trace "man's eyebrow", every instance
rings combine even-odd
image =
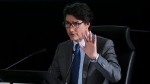
[[[78,21],[74,21],[70,22],[66,20],[65,22],[72,23],[78,23],[80,21],[76,20]]]

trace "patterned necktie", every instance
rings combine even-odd
[[[76,44],[75,48],[74,57],[72,64],[71,73],[71,84],[78,84],[79,71],[80,61],[80,48],[79,44]]]

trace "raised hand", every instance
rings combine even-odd
[[[94,39],[93,40],[91,31],[86,31],[85,34],[82,34],[83,38],[85,42],[85,46],[84,46],[79,42],[78,42],[81,48],[89,57],[90,58],[94,60],[95,60],[98,54],[97,53],[97,45],[96,47],[97,40],[96,35],[94,35]]]

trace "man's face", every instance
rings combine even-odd
[[[83,39],[82,34],[84,35],[88,29],[90,25],[90,23],[85,24],[85,23],[82,22],[84,21],[76,19],[73,15],[67,15],[66,17],[65,26],[66,24],[66,29],[67,33],[71,40],[77,41],[81,41]]]

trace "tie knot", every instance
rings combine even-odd
[[[79,44],[76,44],[75,48],[77,51],[80,47]]]

